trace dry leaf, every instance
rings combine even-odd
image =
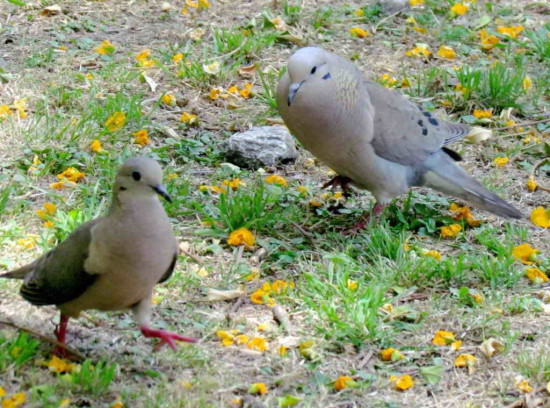
[[[204,72],[212,75],[216,75],[220,70],[220,65],[218,61],[215,61],[209,64],[204,64],[203,67],[202,66]]]
[[[238,74],[243,77],[247,77],[251,78],[254,77],[256,69],[255,63],[250,65],[244,66],[239,67]]]
[[[308,44],[307,43],[307,42],[302,36],[289,34],[279,35],[278,39],[287,41],[292,43],[298,46],[302,47]]]
[[[278,339],[277,341],[280,346],[284,346],[288,348],[295,348],[299,346],[302,341],[302,338],[295,336],[286,336]]]
[[[193,30],[189,33],[189,36],[192,40],[196,41],[200,41],[203,36],[204,36],[206,30],[198,28]]]
[[[142,74],[142,76],[146,83],[149,85],[152,92],[156,92],[155,91],[158,86],[158,84],[150,77],[145,74]]]
[[[543,289],[545,290],[541,290],[535,293],[535,296],[540,299],[543,303],[550,303],[550,289]]]
[[[514,108],[507,108],[502,111],[499,117],[500,117],[501,120],[506,122],[511,120],[512,116],[512,113]]]
[[[41,17],[42,16],[51,16],[56,15],[61,13],[62,11],[61,7],[58,5],[54,5],[46,7],[40,12]]]
[[[475,126],[473,127],[472,127],[468,135],[465,137],[465,141],[469,143],[474,144],[480,143],[492,137],[492,130],[481,127]]]
[[[179,135],[175,130],[167,126],[160,126],[156,129],[158,130],[165,135],[170,137],[172,138],[179,139],[180,136]],[[182,244],[181,242],[180,247],[182,247],[183,243]],[[188,251],[189,250],[184,248],[184,250]],[[187,245],[188,246],[189,246],[188,242]]]
[[[499,341],[493,338],[490,338],[486,340],[479,346],[480,351],[488,358],[491,358],[494,354],[502,352],[504,348],[504,345]]]
[[[236,289],[232,290],[218,290],[210,288],[207,292],[207,298],[209,301],[213,301],[228,300],[237,298],[246,295],[246,292],[241,288]]]

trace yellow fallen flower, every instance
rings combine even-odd
[[[269,184],[274,184],[279,185],[283,187],[285,187],[287,186],[287,182],[285,178],[279,175],[271,175],[265,178],[265,182]]]
[[[254,350],[262,352],[270,349],[266,339],[262,337],[253,337],[246,345],[246,347],[252,350]]]
[[[550,228],[550,207],[549,209],[545,209],[541,206],[542,207],[538,207],[531,212],[530,219],[533,224],[540,227],[545,228]]]
[[[175,96],[173,94],[167,93],[162,96],[161,101],[164,105],[169,106],[175,106],[177,101]]]
[[[435,333],[433,338],[432,340],[432,344],[440,346],[444,346],[449,345],[456,341],[454,333],[448,331],[440,330]]]
[[[251,385],[248,391],[249,393],[254,394],[258,394],[263,395],[267,393],[268,393],[268,389],[266,385],[263,383],[255,383]]]
[[[494,48],[496,44],[499,44],[499,40],[495,35],[491,35],[484,29],[483,29],[478,33],[479,35],[481,44],[483,49],[488,50]]]
[[[462,229],[461,225],[457,224],[452,224],[450,225],[441,227],[440,230],[440,234],[442,238],[453,238],[457,236],[462,230]]]
[[[524,265],[529,265],[534,263],[536,259],[536,254],[541,251],[537,249],[533,248],[530,244],[524,243],[513,248],[512,252],[512,256],[521,261]]]
[[[123,112],[115,112],[113,115],[108,118],[104,124],[105,127],[111,132],[121,129],[125,124],[126,122],[126,114]]]
[[[530,177],[527,182],[526,185],[528,191],[532,192],[536,191],[536,190],[538,186],[537,182],[532,178]]]
[[[414,382],[411,376],[410,375],[396,376],[392,376],[394,375],[390,376],[390,380],[393,384],[395,389],[399,391],[404,391],[414,386]]]
[[[358,27],[354,27],[349,30],[350,35],[354,37],[360,38],[364,38],[370,36],[371,34],[367,31],[362,28]]]
[[[68,181],[76,183],[80,181],[86,177],[85,173],[79,171],[75,168],[74,167],[70,167],[66,169],[66,170],[59,174],[57,176],[59,180],[68,180]]]
[[[428,46],[425,44],[418,44],[416,47],[406,52],[407,57],[428,57],[431,55],[431,51],[428,50]]]
[[[115,47],[114,46],[110,41],[106,40],[100,43],[99,46],[94,49],[94,53],[95,52],[102,55],[107,55],[111,54],[115,51]]]
[[[358,288],[358,282],[350,279],[348,279],[346,285],[349,290],[354,291]]]
[[[138,131],[131,134],[134,138],[134,143],[143,146],[150,144],[150,140],[148,136],[148,131],[144,129],[142,129]]]
[[[254,235],[247,229],[243,227],[231,232],[227,241],[228,244],[234,246],[246,245],[248,247],[252,247],[256,241]]]
[[[463,15],[468,11],[469,7],[468,5],[465,5],[461,3],[454,3],[450,10],[454,14],[462,16]]]
[[[474,365],[475,365],[476,361],[477,361],[476,357],[470,354],[461,354],[456,357],[454,364],[457,367],[470,367]]]
[[[493,160],[493,164],[497,167],[502,167],[506,165],[509,161],[509,158],[507,157],[498,157]]]
[[[528,380],[522,379],[520,379],[515,382],[515,387],[519,389],[520,391],[524,393],[528,393],[532,391],[533,389]]]
[[[99,152],[103,151],[102,146],[100,141],[96,139],[90,143],[90,150],[95,153],[99,153]]]
[[[442,256],[440,252],[436,250],[430,250],[423,253],[424,258],[425,257],[431,257],[439,261],[441,260]]]
[[[198,118],[197,115],[192,114],[188,112],[183,112],[183,113],[180,118],[180,122],[184,123],[193,124],[197,123],[198,122]]]
[[[2,402],[2,408],[17,408],[21,406],[25,403],[26,399],[26,394],[22,392],[14,394],[13,395],[9,397],[4,399]]]
[[[349,376],[340,376],[335,380],[334,384],[334,388],[339,391],[345,389],[349,387],[352,387],[356,385],[355,381]]]
[[[37,216],[42,219],[46,219],[50,216],[54,215],[56,211],[56,204],[47,202],[43,204],[43,209],[40,209],[36,211]]]
[[[479,119],[487,118],[491,118],[493,115],[492,110],[485,110],[475,109],[472,115]]]
[[[394,348],[391,347],[380,351],[380,357],[382,361],[396,361],[404,359],[405,357],[402,352]]]
[[[439,57],[451,60],[456,58],[456,54],[452,47],[442,45],[439,49],[437,54]]]
[[[541,270],[537,268],[527,268],[525,272],[525,276],[530,280],[533,282],[538,284],[547,282],[549,281],[549,277]]]
[[[77,367],[78,366],[74,364],[61,359],[54,355],[50,361],[47,364],[48,369],[52,372],[57,373],[70,373],[74,372]]]
[[[238,189],[241,186],[245,186],[246,184],[242,182],[239,178],[235,178],[231,180],[223,180],[221,184],[230,188],[234,191]]]
[[[498,26],[497,28],[497,32],[501,34],[505,35],[511,38],[515,38],[523,31],[524,27],[520,25],[516,26],[512,26],[508,27],[504,26]]]

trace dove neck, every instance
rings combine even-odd
[[[150,193],[147,191],[132,191],[131,193],[128,191],[122,191],[118,190],[118,191],[113,192],[113,199],[110,206],[109,215],[118,212],[129,212],[152,211],[158,207],[163,208],[156,194],[157,193]]]

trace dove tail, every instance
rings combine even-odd
[[[523,216],[521,212],[493,193],[488,190],[470,176],[459,166],[441,154],[437,161],[437,165],[432,166],[424,173],[422,185],[430,187],[455,197],[460,198],[470,203],[475,206],[506,218],[522,218]]]
[[[27,274],[31,271],[30,264],[29,264],[15,270],[0,275],[0,278],[15,279],[24,279]]]

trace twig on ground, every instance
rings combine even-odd
[[[538,189],[548,192],[550,192],[550,187],[545,186],[536,181],[535,176],[536,170],[541,166],[547,162],[550,162],[550,159],[546,158],[544,158],[535,164],[532,169],[530,173],[530,178],[534,180],[535,180]]]
[[[357,365],[357,370],[362,370],[369,362],[372,358],[374,354],[375,353],[371,350],[369,350],[362,358]]]
[[[279,305],[276,305],[271,308],[275,320],[286,330],[289,335],[295,335],[295,330],[293,326],[290,321],[289,317],[286,311]]]
[[[391,19],[396,16],[402,12],[402,10],[400,10],[380,20],[376,25],[371,28],[372,34],[375,34],[381,24]]]
[[[199,264],[202,265],[204,264],[204,261],[197,256],[191,253],[184,249],[180,246],[179,250],[182,253],[186,256],[192,259]]]
[[[505,127],[497,128],[492,129],[492,130],[497,131],[505,130],[513,128],[518,127],[528,126],[543,123],[550,122],[550,117],[545,119],[534,121],[530,121],[519,123]]]
[[[291,222],[292,225],[301,233],[308,239],[310,240],[313,238],[313,234],[312,234],[305,230],[298,224],[294,222]]]
[[[87,358],[83,354],[72,348],[63,343],[59,342],[33,330],[28,328],[22,327],[10,321],[0,320],[0,324],[2,324],[28,333],[35,337],[39,338],[41,340],[49,343],[58,347],[60,347],[66,350],[71,354],[81,360],[85,360]]]

